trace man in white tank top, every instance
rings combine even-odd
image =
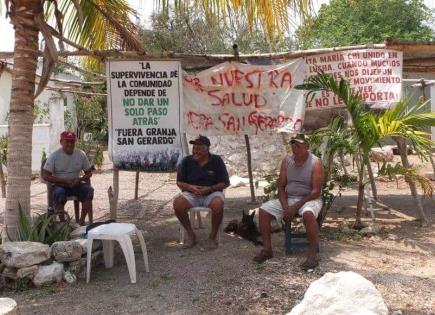
[[[282,161],[280,169],[278,189],[278,195],[279,199],[269,201],[263,204],[260,208],[259,218],[261,234],[264,248],[254,257],[254,261],[261,263],[273,257],[273,253],[271,243],[271,220],[274,216],[279,222],[281,219],[288,220],[292,220],[297,213],[302,217],[306,229],[309,246],[307,259],[301,266],[304,270],[315,268],[318,264],[316,254],[317,250],[319,229],[316,219],[322,207],[322,200],[321,195],[324,178],[324,173],[321,160],[317,157],[310,153],[307,138],[302,134],[298,134],[290,140],[293,153],[291,156],[286,156]]]

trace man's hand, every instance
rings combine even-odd
[[[213,191],[212,190],[210,186],[200,186],[198,187],[200,191],[202,196],[204,196],[209,194]]]
[[[74,178],[72,181],[71,188],[75,187],[79,185],[81,181],[81,178]]]
[[[291,206],[286,209],[284,209],[283,213],[283,217],[285,221],[291,221],[297,212],[299,210],[295,208],[297,207]]]
[[[190,192],[191,192],[198,196],[201,196],[201,192],[200,188],[202,187],[194,185],[189,185],[189,188]]]

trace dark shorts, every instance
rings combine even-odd
[[[90,185],[85,183],[82,183],[77,186],[73,188],[68,188],[58,185],[53,185],[52,189],[52,193],[53,199],[55,205],[63,204],[67,201],[67,197],[72,196],[76,196],[80,202],[86,201],[93,200],[94,189]]]

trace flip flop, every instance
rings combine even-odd
[[[196,239],[190,239],[190,238],[183,244],[182,248],[185,249],[193,248],[197,243]]]
[[[272,258],[273,256],[273,254],[263,249],[253,258],[253,261],[259,263],[259,264],[263,263],[267,260]]]

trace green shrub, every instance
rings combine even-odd
[[[52,245],[54,242],[66,240],[73,229],[69,215],[65,212],[66,221],[62,222],[56,222],[56,215],[47,213],[43,214],[39,214],[29,220],[29,219],[23,212],[21,206],[19,206],[18,213],[18,241],[29,241],[40,242],[45,244]]]

